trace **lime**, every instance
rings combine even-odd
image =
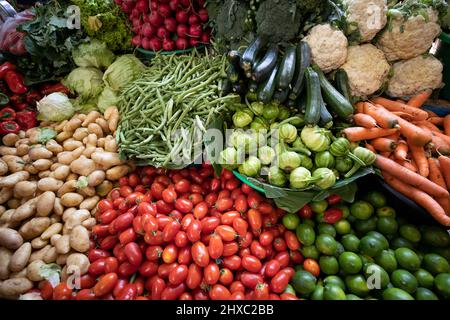
[[[392,249],[396,249],[406,247],[404,248],[414,249],[414,244],[408,240],[405,239],[401,237],[395,237],[390,243]]]
[[[335,239],[331,236],[327,234],[319,234],[317,238],[315,244],[315,245],[319,251],[320,252],[327,255],[333,255],[335,252],[337,248],[337,243]]]
[[[450,247],[450,236],[446,231],[439,227],[431,226],[425,226],[422,231],[423,242],[431,246],[435,247],[446,248]]]
[[[436,276],[434,281],[435,287],[438,293],[444,297],[446,299],[450,299],[450,273],[443,273]]]
[[[354,294],[360,297],[366,297],[369,293],[369,289],[367,285],[366,279],[361,275],[357,274],[359,275],[351,275],[346,277],[345,279],[345,283],[347,288],[349,292]]]
[[[354,227],[357,232],[361,235],[365,235],[367,233],[376,229],[377,225],[377,217],[375,216],[372,217],[366,220],[361,220],[357,219],[354,224]]]
[[[347,216],[348,218],[350,214],[350,210],[347,205],[341,204],[336,204],[338,205],[334,205],[333,208],[337,208],[341,210],[343,214],[342,219],[347,219]]]
[[[366,200],[376,208],[379,208],[385,206],[387,201],[386,198],[383,193],[382,193],[378,191],[371,191],[367,194],[366,199]]]
[[[313,212],[318,213],[322,213],[327,209],[328,205],[327,201],[326,200],[322,200],[320,201],[313,201],[309,203],[310,206]]]
[[[384,248],[384,246],[383,242],[376,237],[372,236],[364,236],[360,241],[360,243],[359,248],[361,253],[370,257],[374,257],[381,253]]]
[[[357,252],[359,249],[359,245],[360,241],[359,238],[352,234],[346,234],[341,238],[341,242],[344,247],[346,251]]]
[[[299,224],[300,222],[300,218],[297,214],[293,213],[288,213],[290,214],[285,214],[282,219],[282,222],[285,227],[289,230],[295,230]]]
[[[359,297],[353,294],[347,294],[346,296],[347,300],[364,300]]]
[[[314,228],[316,224],[314,220],[310,219],[305,219],[304,221],[303,219],[303,223],[312,227],[313,228]]]
[[[450,262],[450,247],[446,248],[432,248],[430,251],[438,254],[442,256],[448,261]]]
[[[346,273],[347,274],[353,274],[358,273],[361,269],[363,264],[361,258],[356,254],[352,252],[343,252],[339,257],[338,261],[342,271]]]
[[[333,256],[324,256],[324,255],[320,257],[319,262],[320,270],[325,274],[330,275],[337,274],[339,270],[339,265],[337,259]]]
[[[434,279],[433,275],[426,270],[424,269],[418,269],[414,274],[414,275],[418,281],[418,284],[420,287],[431,288],[433,287]]]
[[[414,298],[407,292],[401,289],[397,288],[389,288],[385,290],[384,291],[382,295],[382,296],[384,300],[414,300]]]
[[[323,285],[319,284],[315,286],[315,288],[310,297],[311,300],[323,300],[323,295],[324,289]]]
[[[351,229],[351,225],[350,224],[347,220],[343,219],[342,219],[338,221],[333,225],[335,229],[338,234],[342,235],[350,233]]]
[[[358,219],[362,220],[366,220],[370,218],[374,212],[374,209],[372,205],[368,202],[362,200],[358,200],[351,204],[350,209],[351,214]]]
[[[423,261],[423,268],[424,268],[434,275],[441,273],[445,273],[450,272],[450,266],[446,259],[439,255],[437,254],[431,253],[425,255]]]
[[[396,219],[390,216],[386,217],[383,216],[378,218],[377,223],[377,230],[386,235],[392,235],[396,233],[398,229],[398,225]]]
[[[329,284],[324,286],[324,292],[323,294],[324,300],[346,300],[346,296],[344,290],[340,287],[336,285]]]
[[[437,296],[430,290],[426,288],[420,287],[418,287],[416,292],[415,296],[417,300],[439,300]]]
[[[321,234],[327,234],[333,237],[337,236],[336,235],[336,231],[332,224],[325,223],[319,223],[317,230],[318,233]]]
[[[310,245],[312,246],[304,246],[301,250],[302,255],[306,258],[309,258],[317,260],[319,257],[320,253],[314,245]]]
[[[416,278],[409,271],[402,269],[397,269],[391,274],[391,278],[392,284],[396,287],[406,291],[407,292],[411,294],[415,292],[418,286],[418,283]]]
[[[376,231],[369,231],[366,236],[370,236],[376,238],[381,241],[383,245],[383,249],[388,249],[389,247],[389,243],[385,236],[384,236],[380,233]]]
[[[297,237],[301,243],[305,246],[309,246],[312,245],[315,241],[315,232],[312,226],[304,223],[303,224],[299,224],[296,229],[296,233]]]
[[[380,266],[374,263],[369,263],[364,266],[364,275],[367,280],[367,284],[369,287],[369,289],[383,289],[387,288],[388,284],[390,283],[390,279],[388,273]]]
[[[324,285],[336,285],[340,287],[345,291],[346,289],[344,281],[339,277],[334,275],[329,275],[331,276],[327,276],[323,281]]]
[[[415,243],[420,241],[421,239],[421,234],[418,228],[413,225],[409,224],[404,224],[406,225],[402,225],[399,230],[400,235],[407,240],[408,240]]]
[[[334,257],[338,258],[340,255],[341,254],[346,251],[344,247],[340,242],[336,242],[337,244],[335,252],[333,255]]]
[[[385,207],[377,208],[376,210],[377,216],[382,217],[391,217],[395,218],[396,217],[396,213],[394,209],[392,207],[384,206]]]
[[[389,273],[391,273],[395,270],[397,269],[397,261],[395,257],[395,252],[392,250],[383,250],[380,254],[375,257],[375,259],[376,263]]]
[[[291,284],[297,293],[304,295],[307,295],[314,291],[316,284],[316,278],[310,273],[306,271],[297,271],[294,275],[292,279]]]
[[[399,248],[395,250],[395,256],[397,261],[400,266],[401,267],[407,270],[411,271],[415,271],[419,269],[420,265],[420,260],[416,253],[412,250],[408,248]]]

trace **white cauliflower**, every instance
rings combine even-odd
[[[348,53],[347,60],[342,67],[346,72],[348,76],[352,96],[364,97],[372,94],[379,90],[385,81],[390,69],[390,66],[381,50],[377,49],[373,44],[363,44],[362,45],[350,46],[348,49]]]
[[[387,22],[387,0],[344,0],[343,4],[346,9],[347,22],[357,25],[360,36],[360,42],[368,42],[372,40],[379,31],[383,29]]]
[[[443,65],[438,59],[431,55],[422,55],[408,60],[396,62],[393,66],[393,75],[389,81],[388,88],[386,92],[389,96],[394,97],[408,98],[427,89],[436,89],[441,87],[442,83],[442,77]]]
[[[323,25],[318,25],[312,28],[304,39],[309,45],[311,49],[312,59],[314,63],[318,65],[323,72],[327,73],[340,67],[345,62],[347,55],[348,42],[346,37],[342,31],[334,28],[329,24],[321,24]]]
[[[380,35],[377,41],[377,45],[385,54],[388,61],[404,60],[416,57],[428,51],[436,37],[440,34],[441,30],[438,20],[438,12],[428,7],[427,11],[427,19],[421,15],[411,16],[405,21],[402,16],[398,16],[392,19],[392,21]]]

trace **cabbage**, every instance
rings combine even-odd
[[[116,106],[118,102],[118,97],[115,91],[114,91],[108,86],[106,86],[103,90],[99,97],[98,102],[98,107],[101,112],[104,112],[108,107],[112,106]]]
[[[145,67],[143,63],[137,58],[131,54],[127,54],[119,57],[110,65],[103,75],[103,79],[107,85],[111,87],[111,90],[118,91],[122,88],[129,83],[133,81],[138,77]]]
[[[39,113],[38,118],[39,120],[56,121],[62,121],[70,118],[75,113],[75,109],[66,94],[58,92],[46,96],[37,102],[37,109]]]
[[[102,92],[103,88],[103,80],[102,82],[103,73],[99,70],[95,68],[89,67],[80,67],[75,69],[62,81],[64,85],[68,87],[71,92],[75,93],[82,98],[87,100],[88,99],[95,98]]]
[[[107,48],[106,44],[99,41],[100,40],[93,39],[91,42],[78,45],[72,52],[72,56],[74,61],[77,66],[82,67],[94,67],[99,69],[103,69],[108,67],[114,61],[115,57],[113,52]]]
[[[84,99],[81,97],[76,97],[78,98],[72,100],[72,103],[76,112],[79,113],[84,113],[84,114],[88,113],[92,111],[98,110],[98,98]]]

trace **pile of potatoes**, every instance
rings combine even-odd
[[[89,262],[86,254],[90,246],[90,230],[96,224],[95,215],[96,206],[101,197],[106,196],[113,187],[113,182],[134,170],[133,164],[121,160],[117,152],[117,145],[114,136],[119,118],[117,107],[110,107],[102,114],[96,111],[76,115],[70,119],[57,124],[43,123],[40,128],[33,128],[18,134],[8,134],[3,137],[3,146],[0,147],[0,227],[0,298],[15,299],[33,287],[35,282],[43,280],[40,274],[41,267],[46,264],[55,263],[62,267],[62,279],[67,278],[67,267],[78,266],[81,274],[87,272]],[[57,137],[41,144],[44,135],[52,131],[47,129],[53,129]]]

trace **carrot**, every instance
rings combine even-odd
[[[440,169],[438,165],[438,160],[434,158],[428,158],[429,172],[429,177],[428,177],[430,180],[443,188],[447,188],[444,178]]]
[[[397,160],[395,160],[395,162],[401,165],[407,169],[413,171],[411,172],[417,173],[418,171],[417,167],[411,162],[407,161]]]
[[[397,116],[393,115],[397,119],[400,126],[399,130],[402,135],[406,137],[409,141],[415,145],[419,146],[423,146],[431,142],[432,138],[431,133]]]
[[[390,173],[382,171],[382,174],[386,181],[392,188],[401,193],[415,202],[420,205],[431,214],[434,219],[443,225],[450,226],[450,217],[446,215],[444,210],[437,201],[433,199],[430,195],[424,192],[417,187],[409,185],[403,181],[399,178],[391,175]]]
[[[431,117],[427,120],[431,123],[435,125],[443,126],[444,122],[444,118],[440,117]]]
[[[370,103],[365,102],[367,103],[364,103],[364,113],[371,116],[371,117],[375,119],[378,125],[383,128],[397,128],[398,126],[398,121],[392,114],[382,107],[376,106]]]
[[[398,141],[400,138],[400,133],[398,130],[397,132],[391,135],[384,137],[392,140],[395,142],[399,142]]]
[[[356,113],[363,113],[364,111],[364,102],[360,101],[361,102],[357,102],[356,105]]]
[[[356,125],[366,128],[373,128],[377,127],[377,124],[375,120],[370,116],[366,114],[362,113],[358,113],[353,116],[353,119]]]
[[[395,111],[391,113],[402,118],[408,121],[413,121],[414,119],[414,117],[410,114],[409,114],[405,112]]]
[[[444,177],[444,179],[448,190],[450,187],[450,158],[442,155],[438,157],[438,159],[441,171]]]
[[[369,140],[381,137],[390,135],[396,132],[397,129],[372,128],[369,129],[361,127],[351,127],[343,130],[344,135],[346,136],[349,141],[354,142],[360,141],[363,140]]]
[[[418,108],[422,107],[425,102],[429,99],[432,93],[432,90],[428,89],[421,92],[410,98],[410,99],[407,104],[409,106],[413,107]]]
[[[430,110],[424,110],[428,115],[430,117],[437,117],[438,115],[432,111]]]
[[[401,99],[400,99],[396,99],[395,101],[405,104],[407,103],[403,100]]]
[[[450,136],[450,114],[444,117],[443,125],[445,134],[448,136]]]
[[[394,151],[394,155],[395,159],[401,160],[405,161],[407,159],[408,149],[409,151],[407,143],[403,140],[401,140],[397,145],[397,146]]]
[[[396,148],[397,144],[395,140],[390,139],[383,137],[379,137],[381,138],[376,138],[372,140],[371,139],[371,144],[377,151],[382,152],[392,152]]]
[[[433,144],[432,148],[433,152],[440,154],[447,155],[449,155],[450,153],[450,146],[445,140],[438,136],[434,134],[432,134],[432,144]]]
[[[376,153],[376,151],[374,147],[369,143],[366,143],[365,146],[366,149],[368,149],[373,152]]]
[[[392,153],[390,152],[380,152],[380,155],[386,158],[390,158],[390,157]]]
[[[420,109],[412,107],[402,103],[384,98],[380,97],[375,97],[373,100],[374,103],[379,104],[385,107],[387,110],[392,111],[398,111],[405,112],[411,114],[414,118],[416,120],[425,120],[428,118],[428,114],[424,111]]]
[[[427,128],[433,132],[441,132],[441,131],[437,126],[432,123],[428,121],[415,121],[414,124],[420,126],[418,127],[423,127]]]
[[[429,171],[428,162],[426,157],[424,148],[420,146],[415,146],[411,144],[409,144],[409,149],[411,153],[412,158],[418,167],[419,173],[421,175],[424,177],[428,177],[429,173]]]
[[[432,195],[432,196],[441,197],[450,196],[447,190],[437,185],[426,178],[409,170],[405,168],[393,161],[384,157],[377,155],[375,166],[401,180]]]

